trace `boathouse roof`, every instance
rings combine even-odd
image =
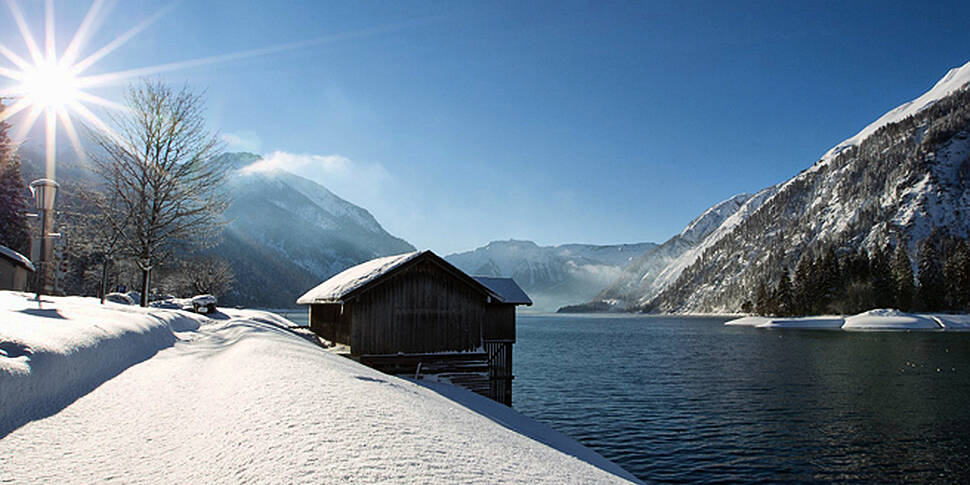
[[[28,258],[13,250],[4,246],[0,245],[0,257],[7,259],[14,263],[23,267],[31,272],[35,271],[35,267]]]
[[[477,276],[472,276],[472,278],[484,285],[500,296],[503,303],[515,305],[524,305],[531,306],[533,302],[521,288],[516,283],[512,278]]]
[[[345,270],[310,290],[296,300],[298,304],[342,303],[353,298],[392,274],[420,260],[430,260],[457,277],[466,284],[500,303],[519,304],[532,304],[523,291],[510,279],[506,282],[494,282],[490,284],[471,277],[429,250],[426,250],[379,258],[365,262]],[[491,278],[488,280],[505,280],[502,278]]]

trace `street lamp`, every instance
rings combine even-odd
[[[53,180],[45,178],[33,181],[29,185],[35,200],[35,207],[38,211],[41,221],[40,245],[38,259],[38,278],[36,290],[36,295],[39,302],[42,293],[52,291],[48,286],[50,284],[48,266],[51,250],[51,239],[52,235],[48,232],[53,223],[53,210],[55,197],[59,184]]]

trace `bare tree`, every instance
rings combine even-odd
[[[88,244],[87,250],[93,255],[100,256],[101,272],[98,284],[98,294],[103,305],[105,300],[109,272],[116,256],[123,243],[131,218],[116,191],[112,191],[105,193],[88,189],[79,189],[78,198],[94,209],[94,214],[84,214],[80,219],[75,230],[81,234],[81,238]]]
[[[212,294],[218,296],[223,296],[231,290],[235,275],[229,263],[220,257],[209,255],[205,255],[182,261],[168,278],[170,286],[183,296],[189,296],[203,294]]]
[[[107,197],[118,199],[127,223],[124,248],[135,258],[142,272],[141,306],[147,306],[152,267],[156,262],[169,256],[176,247],[208,244],[222,230],[218,218],[228,205],[228,198],[222,186],[227,172],[224,162],[220,161],[221,143],[205,128],[204,103],[201,95],[186,88],[175,91],[160,82],[146,80],[129,88],[126,98],[129,111],[123,115],[111,118],[117,133],[94,132],[93,138],[100,149],[92,157],[96,170],[106,183]]]

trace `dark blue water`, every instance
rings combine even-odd
[[[754,329],[722,326],[725,319],[646,316],[519,316],[515,352],[514,408],[576,439],[645,480],[672,482],[720,481],[959,482],[970,479],[970,333],[863,333]]]

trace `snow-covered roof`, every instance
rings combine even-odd
[[[297,304],[307,304],[333,302],[339,301],[352,292],[422,254],[421,250],[414,252],[374,259],[349,268],[325,281],[298,298]]]
[[[501,297],[503,303],[517,305],[532,305],[532,301],[527,295],[516,283],[512,278],[476,276],[471,277],[485,286]]]
[[[29,259],[17,252],[4,246],[0,245],[0,256],[5,257],[13,262],[22,266],[30,271],[36,271],[34,266]]]
[[[470,285],[479,289],[485,294],[498,300],[503,303],[532,305],[532,301],[516,283],[510,278],[470,277],[455,266],[430,251],[426,250],[379,258],[349,268],[318,285],[297,299],[297,304],[334,303],[342,302],[353,293],[402,266],[420,257],[429,257],[451,271]]]

